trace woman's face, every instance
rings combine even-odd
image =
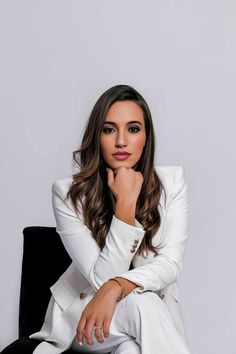
[[[111,106],[107,114],[104,122],[100,139],[101,152],[104,160],[106,161],[107,165],[113,169],[123,166],[128,167],[133,167],[140,159],[146,139],[144,116],[142,109],[134,102],[129,100],[130,101],[117,101]],[[118,152],[127,152],[131,155],[125,156],[114,156],[114,154]]]

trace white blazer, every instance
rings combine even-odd
[[[189,207],[186,178],[183,166],[158,166],[154,167],[165,188],[166,195],[162,192],[158,207],[161,215],[161,224],[159,229],[152,239],[152,243],[160,248],[158,256],[149,251],[147,259],[136,253],[145,233],[142,225],[135,218],[135,226],[128,224],[113,216],[109,231],[106,238],[106,242],[102,252],[92,236],[91,232],[83,222],[83,215],[78,217],[70,200],[64,200],[69,187],[72,182],[72,175],[55,181],[52,185],[52,204],[56,222],[56,230],[60,236],[64,246],[73,261],[68,268],[50,288],[52,295],[43,326],[39,332],[32,334],[29,338],[44,339],[52,342],[38,346],[33,353],[42,354],[48,347],[52,353],[58,354],[69,348],[75,334],[80,315],[87,304],[102,284],[112,277],[118,276],[124,277],[140,286],[133,290],[137,292],[152,291],[156,293],[166,302],[175,324],[182,336],[186,338],[185,330],[179,302],[179,292],[178,281],[183,264],[183,259],[188,230],[188,219]],[[57,303],[57,312],[51,309],[53,301]],[[73,318],[73,306],[76,306],[77,317]],[[134,244],[138,244],[135,252],[131,251]],[[131,261],[134,268],[129,270]],[[57,313],[59,308],[61,313]]]

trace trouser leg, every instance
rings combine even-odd
[[[115,347],[111,353],[112,354],[140,354],[142,353],[140,345],[133,339],[129,339],[123,342],[119,345]]]
[[[118,325],[121,331],[126,333],[130,336],[134,337],[136,341],[142,349],[142,353],[149,354],[190,354],[189,347],[174,325],[173,320],[166,306],[162,300],[157,294],[148,291],[141,293],[131,293],[124,298],[119,314],[119,323]]]

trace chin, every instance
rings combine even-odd
[[[122,161],[121,161],[116,164],[114,164],[115,166],[111,168],[117,168],[123,166],[127,168],[132,168],[136,166],[137,162],[133,163]]]

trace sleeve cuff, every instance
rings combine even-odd
[[[137,229],[137,228],[144,231],[143,225],[135,218],[135,226],[133,225],[131,225],[127,223],[122,220],[118,219],[115,215],[114,213],[113,216],[113,217],[116,221],[121,223],[133,229]]]

